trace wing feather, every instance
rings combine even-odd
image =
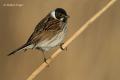
[[[35,44],[42,40],[46,39],[47,38],[51,38],[51,36],[54,36],[61,28],[61,21],[57,20],[53,18],[48,15],[49,16],[47,16],[42,20],[40,21],[34,30],[34,31],[30,37],[27,42],[27,44]]]

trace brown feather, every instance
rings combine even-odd
[[[27,44],[36,44],[40,41],[42,41],[46,39],[48,39],[48,40],[52,38],[54,35],[55,37],[55,34],[59,32],[60,30],[61,32],[62,27],[61,26],[62,22],[56,19],[55,19],[48,15],[49,16],[47,16],[41,21],[40,22],[36,27],[33,33],[30,37],[27,42]]]

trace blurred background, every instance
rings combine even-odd
[[[21,0],[0,0],[0,80],[26,80],[27,77],[43,62],[43,58],[42,55],[40,51],[30,50],[26,52],[21,51],[14,55],[8,57],[7,54],[8,54],[15,49],[19,47],[26,42],[29,37],[33,31],[38,22],[44,17],[52,10],[58,7],[62,7],[63,8],[67,11],[70,16],[70,18],[68,22],[68,36],[67,34],[65,41],[89,19],[97,12],[105,6],[110,0],[55,0]],[[47,68],[37,76],[34,80],[120,80],[120,2],[119,0],[111,7],[101,16],[93,23],[92,23],[88,29],[84,31],[81,35],[68,46],[68,50],[62,52],[63,54],[56,58],[56,60],[49,65],[51,66]],[[46,53],[47,58],[48,57],[58,48],[53,48],[50,52]],[[6,6],[6,4],[16,4],[16,6]],[[18,5],[22,4],[22,6]]]

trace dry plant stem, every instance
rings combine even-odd
[[[89,27],[89,24],[93,23],[100,15],[101,17],[101,13],[102,15],[111,5],[112,7],[112,3],[113,4],[118,0],[112,0],[104,7],[102,8],[104,9],[102,9],[91,18],[77,31],[73,34],[73,36],[68,39],[63,45],[62,47],[65,48],[75,39],[87,28]],[[60,49],[59,49],[54,53],[53,54],[48,60],[47,58],[47,63],[48,63],[47,65],[45,62],[40,65],[27,79],[28,80],[32,80],[42,71],[48,66],[48,64],[50,64],[53,60],[54,59],[57,57],[62,50]]]

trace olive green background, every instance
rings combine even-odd
[[[8,57],[7,54],[8,54],[12,51],[20,46],[25,43],[33,31],[38,22],[44,17],[52,10],[58,7],[62,7],[63,8],[67,11],[70,16],[70,18],[68,22],[68,34],[65,40],[66,40],[75,32],[89,19],[97,12],[105,6],[110,0],[33,0],[18,0],[1,0],[0,3],[0,80],[26,80],[27,77],[43,62],[43,58],[41,53],[40,51],[30,50],[26,52],[21,51],[17,53],[14,55]],[[34,80],[120,80],[120,2],[119,0],[111,7],[93,23],[90,26],[87,30],[86,30],[76,39],[68,46],[68,50],[62,52],[63,54],[56,58],[56,60],[51,63],[50,66],[40,73]],[[2,5],[5,3],[21,4],[25,5],[21,7],[16,6],[12,7],[7,7]],[[56,49],[56,48],[45,54],[48,58]]]

